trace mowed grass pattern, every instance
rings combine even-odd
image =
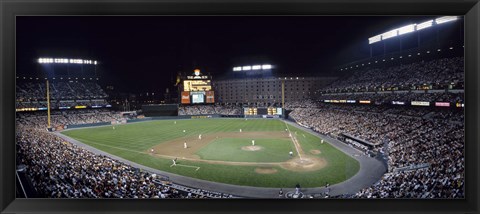
[[[255,140],[255,145],[260,147],[263,149],[256,151],[248,151],[242,150],[242,146],[251,146],[251,139],[233,138],[221,138],[214,141],[201,149],[197,153],[202,159],[211,160],[218,160],[238,162],[281,162],[290,160],[289,151],[295,151],[294,145],[289,140],[271,139],[259,139]]]
[[[320,144],[320,138],[289,125],[289,129],[293,132],[297,131],[296,136],[305,153],[314,148],[320,150],[320,154],[314,155],[326,159],[328,163],[326,167],[318,171],[304,172],[292,172],[276,166],[277,174],[257,174],[254,166],[236,166],[204,163],[184,160],[178,160],[180,164],[202,167],[197,171],[187,167],[170,167],[172,161],[142,153],[147,149],[166,141],[187,136],[196,136],[200,133],[204,134],[222,132],[237,132],[241,128],[244,132],[263,131],[285,131],[285,124],[282,120],[266,119],[192,119],[190,120],[176,120],[176,125],[173,120],[159,120],[115,126],[115,130],[110,126],[62,131],[62,133],[94,147],[112,154],[143,165],[176,174],[212,181],[239,185],[265,187],[292,187],[298,183],[303,187],[315,187],[324,186],[326,182],[333,184],[341,182],[356,174],[360,168],[358,162],[327,143]],[[238,160],[249,161],[250,157],[239,155],[242,157],[230,157],[230,161]],[[281,157],[272,157],[269,162],[281,161]],[[283,143],[281,148],[273,153],[284,152]],[[206,155],[205,158],[221,158]],[[261,139],[257,139],[255,143],[260,143]],[[238,155],[244,153],[229,153]],[[262,163],[267,159],[261,158]],[[294,144],[290,142],[290,148]]]

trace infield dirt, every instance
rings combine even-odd
[[[214,164],[245,166],[259,166],[254,172],[261,174],[272,174],[277,172],[277,170],[268,166],[278,166],[286,170],[299,172],[314,171],[324,168],[327,164],[325,159],[308,154],[305,154],[302,149],[300,152],[302,158],[296,157],[284,162],[273,162],[269,163],[261,162],[238,162],[210,160],[202,160],[198,155],[194,154],[203,147],[217,139],[226,138],[233,138],[256,139],[266,138],[285,139],[291,139],[287,132],[282,131],[278,132],[236,132],[224,133],[202,134],[202,139],[199,139],[198,136],[188,136],[161,143],[147,150],[146,153],[155,156],[167,158],[177,157],[181,159],[192,161],[203,162]],[[263,149],[261,146],[244,146],[242,149],[254,152]],[[184,143],[187,143],[187,148],[184,148]],[[152,154],[151,149],[155,149]]]

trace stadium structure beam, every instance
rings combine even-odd
[[[47,128],[50,129],[51,127],[51,120],[50,116],[51,118],[50,111],[50,104],[49,87],[49,82],[50,81],[46,80],[46,91],[47,95],[46,93],[47,99],[47,118],[48,124]]]

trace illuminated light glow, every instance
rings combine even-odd
[[[97,61],[94,61],[95,66],[97,63]]]
[[[417,25],[416,28],[417,32],[419,30],[421,30],[432,26],[433,22],[433,20],[429,20],[429,21],[424,22]]]
[[[451,50],[454,48],[452,47],[448,48]]]
[[[438,52],[442,51],[440,50],[442,49],[437,49]]]
[[[242,70],[251,70],[251,66],[244,66],[243,65]]]
[[[430,51],[425,52],[428,53],[430,53]]]
[[[453,21],[458,19],[458,17],[456,16],[446,16],[438,18],[434,21],[438,24],[441,24],[447,22]]]
[[[410,33],[416,30],[415,29],[416,24],[410,24],[412,25],[403,26],[405,27],[398,28],[398,35],[402,35],[408,33]]]
[[[398,35],[398,30],[396,29],[394,30],[392,30],[385,33],[381,34],[382,38],[382,40],[388,39],[394,37]]]
[[[260,70],[261,69],[261,65],[253,65],[252,68],[252,70]]]
[[[370,37],[369,40],[369,44],[370,44],[381,41],[381,35],[377,35],[377,36]]]
[[[409,57],[413,56],[409,54],[408,57]]]
[[[262,69],[272,69],[272,65],[268,64],[264,64],[263,66],[262,64]]]

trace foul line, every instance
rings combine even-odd
[[[185,167],[196,168],[195,172],[196,170],[197,172],[200,168],[200,167],[188,165],[178,164],[173,164],[169,167],[177,166],[181,166]]]
[[[300,160],[303,160],[298,148],[301,145],[297,145],[298,143],[295,137],[292,135],[290,130],[286,122],[284,121],[285,124],[288,131],[289,135],[292,140],[292,142],[293,142],[298,155],[299,155]]]

